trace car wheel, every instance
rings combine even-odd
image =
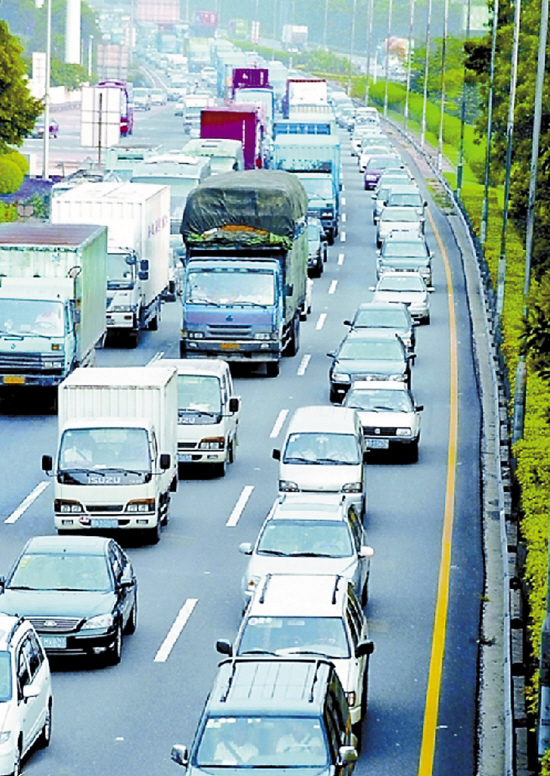
[[[423,322],[425,325],[429,325],[430,323],[430,315],[429,313],[424,317]]]
[[[38,742],[39,747],[44,748],[48,747],[50,743],[51,739],[52,721],[52,701],[50,697],[47,710],[43,728],[40,735]]]
[[[337,392],[331,388],[329,398],[330,398],[330,402],[335,403],[340,403],[340,398]]]
[[[128,346],[131,350],[132,349],[136,348],[138,344],[138,335],[137,331],[134,331],[129,334],[127,340]]]
[[[11,776],[20,776],[21,772],[21,741],[19,741],[16,750],[14,758],[13,770]]]
[[[266,375],[269,377],[277,377],[280,371],[280,367],[279,362],[275,361],[276,362],[266,362]]]
[[[148,330],[153,331],[157,331],[159,326],[159,318],[158,314],[155,316],[149,321],[148,326]]]
[[[137,597],[134,602],[134,606],[133,606],[124,632],[130,635],[134,633],[136,629],[137,625]]]
[[[419,441],[417,438],[409,447],[409,454],[408,458],[410,463],[415,463],[418,461],[419,449]]]
[[[122,630],[122,626],[120,622],[117,622],[116,627],[114,640],[113,644],[109,648],[107,654],[107,661],[109,665],[117,665],[121,659],[123,635]]]

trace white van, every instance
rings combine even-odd
[[[237,445],[237,433],[240,410],[240,398],[234,396],[231,373],[227,362],[222,359],[160,359],[153,362],[151,366],[175,366],[178,374],[178,428],[177,437],[178,475],[182,476],[184,466],[189,463],[209,465],[218,476],[224,476],[227,464],[234,462]]]
[[[280,461],[279,474],[279,492],[333,492],[345,494],[347,504],[352,502],[363,519],[366,509],[366,501],[364,468],[365,452],[361,422],[356,409],[331,406],[310,406],[297,409],[290,421],[282,450],[273,450],[273,458]]]

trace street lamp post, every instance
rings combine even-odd
[[[92,66],[93,43],[94,35],[89,35],[88,48],[88,77],[91,78],[93,69]]]
[[[44,106],[44,125],[43,148],[43,180],[49,180],[49,149],[50,109],[50,82],[51,60],[51,0],[48,0],[47,5],[46,49],[45,68],[45,83]]]
[[[386,60],[385,65],[385,88],[384,99],[383,116],[387,118],[388,100],[389,65],[389,47],[392,25],[392,0],[389,0],[388,15],[388,28],[385,49]]]

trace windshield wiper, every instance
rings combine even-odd
[[[259,307],[263,309],[267,309],[267,305],[260,303],[252,301],[240,301],[231,303],[235,306],[248,306]]]
[[[294,557],[341,557],[339,556],[335,556],[329,553],[315,552],[308,551],[304,552],[297,552],[287,553],[289,556]]]
[[[203,304],[220,307],[220,303],[210,300],[206,298],[199,298],[191,297],[186,300],[186,302],[194,304]]]
[[[220,414],[219,412],[215,412],[197,409],[189,408],[183,408],[178,411],[178,414],[180,417],[185,414],[193,414],[206,415],[212,417],[214,417]]]
[[[322,463],[320,464],[330,463],[338,465],[356,465],[358,462],[348,461],[344,461],[338,458],[330,457],[325,458],[321,458],[317,459],[316,463]]]
[[[278,556],[287,556],[295,553],[289,553],[277,550],[271,549],[263,549],[259,548],[257,553],[259,553]]]
[[[240,652],[239,651],[239,655],[254,654],[259,654],[276,655],[277,653],[265,649],[259,648],[253,648],[251,649]]]

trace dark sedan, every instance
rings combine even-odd
[[[324,264],[327,260],[328,242],[320,219],[309,216],[308,219],[308,277],[320,277],[324,268]]]
[[[380,177],[385,170],[394,169],[404,169],[404,165],[401,159],[397,155],[383,155],[371,156],[367,162],[364,171],[364,189],[369,190],[374,189]]]
[[[405,345],[394,331],[382,329],[378,330],[351,330],[335,352],[326,354],[333,359],[329,372],[331,402],[341,402],[354,381],[384,380],[404,382],[410,389],[411,381],[411,366],[415,357],[409,354]]]
[[[37,536],[29,540],[6,578],[0,580],[0,611],[7,614],[20,614],[32,622],[48,654],[53,655],[86,654],[90,656],[101,655],[114,665],[120,661],[124,633],[134,633],[137,621],[137,582],[131,562],[120,546],[112,539],[96,536]]]
[[[410,355],[414,353],[416,344],[414,322],[406,305],[402,303],[378,302],[367,302],[360,304],[351,320],[344,320],[344,324],[349,326],[353,330],[387,329],[396,333],[406,346]]]

